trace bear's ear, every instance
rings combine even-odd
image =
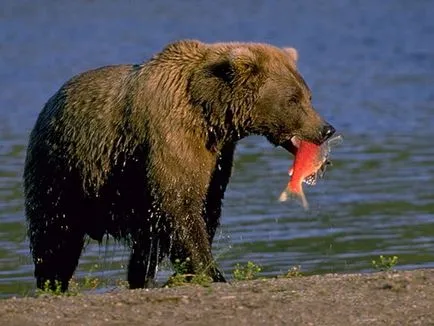
[[[245,47],[240,47],[233,48],[229,53],[229,59],[236,72],[240,74],[255,74],[259,72],[259,64],[255,55],[251,50]]]
[[[295,48],[291,47],[286,47],[282,49],[290,56],[290,58],[295,62],[293,63],[297,63],[299,56],[298,52]]]
[[[259,71],[259,63],[256,58],[254,54],[250,49],[240,46],[230,50],[226,57],[222,58],[208,66],[209,71],[215,76],[220,78],[226,82],[232,82],[236,78],[247,78],[258,73]]]
[[[231,64],[229,59],[225,58],[220,58],[220,59],[214,62],[209,65],[207,65],[207,70],[214,76],[224,81],[229,83],[230,82],[234,79],[235,73],[235,72]]]

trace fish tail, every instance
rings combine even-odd
[[[285,190],[280,194],[279,199],[280,202],[284,202],[287,201],[288,197],[288,193],[289,193],[286,187]]]
[[[281,194],[279,197],[279,201],[282,202],[284,202],[288,200],[288,198],[292,198],[297,200],[301,202],[301,204],[305,210],[308,210],[309,209],[309,205],[305,195],[303,191],[297,192],[293,192],[285,188],[285,189]]]
[[[309,205],[305,195],[303,191],[297,194],[297,195],[300,200],[302,205],[305,210],[308,210],[309,209]]]

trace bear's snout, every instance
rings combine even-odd
[[[329,139],[336,131],[336,130],[333,126],[328,123],[325,123],[320,132],[320,134],[322,141],[323,142]]]

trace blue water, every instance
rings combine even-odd
[[[398,255],[400,268],[434,267],[434,95],[434,2],[427,0],[377,1],[373,0],[241,1],[69,1],[2,1],[0,20],[0,296],[23,295],[34,287],[32,264],[25,235],[21,176],[27,137],[43,104],[68,78],[87,69],[114,63],[140,62],[159,50],[170,41],[183,38],[196,38],[205,42],[222,41],[256,41],[296,47],[300,54],[299,68],[312,89],[314,103],[318,111],[344,135],[346,141],[333,152],[334,166],[317,186],[305,189],[312,209],[308,214],[296,203],[280,203],[276,200],[288,180],[287,171],[292,159],[284,150],[274,148],[261,137],[250,137],[241,142],[236,153],[235,172],[226,195],[221,228],[215,243],[215,256],[228,277],[235,263],[251,260],[263,266],[265,275],[276,275],[297,264],[307,273],[372,271],[371,260],[381,255]],[[121,245],[110,242],[101,248],[90,241],[76,275],[83,277],[96,262],[100,267],[98,276],[111,280],[124,278],[128,252]],[[169,269],[163,268],[160,279],[167,275]]]

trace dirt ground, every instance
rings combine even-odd
[[[0,325],[160,325],[355,325],[434,325],[434,270],[416,270],[414,271],[388,272],[368,274],[325,275],[235,282],[230,284],[214,284],[210,287],[190,286],[163,289],[137,290],[119,290],[109,293],[64,297],[14,298],[0,301]]]

